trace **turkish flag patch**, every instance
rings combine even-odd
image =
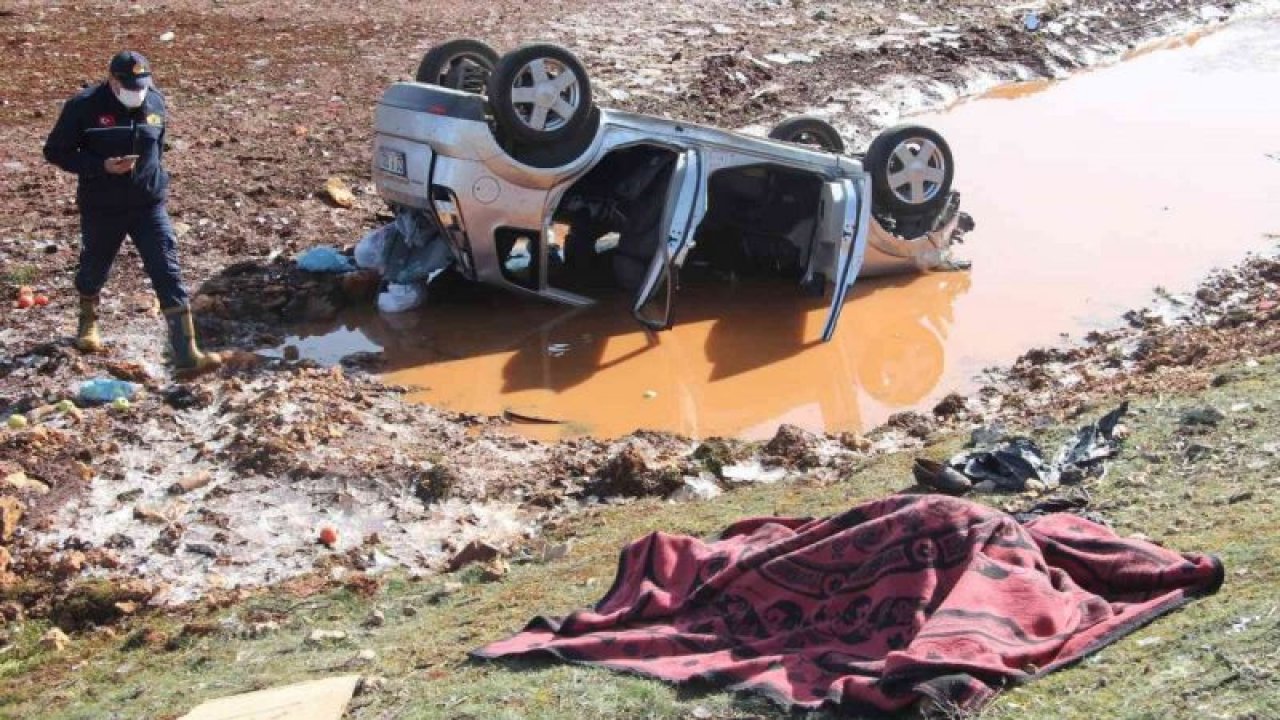
[[[114,116],[109,114],[103,114],[98,117],[98,123],[100,127],[114,127],[116,124],[116,120]]]

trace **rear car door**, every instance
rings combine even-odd
[[[694,225],[704,190],[702,186],[701,158],[696,150],[690,148],[679,155],[669,183],[663,216],[659,227],[664,229],[664,241],[658,242],[646,275],[634,301],[633,312],[637,320],[651,330],[664,330],[670,328],[672,323],[676,271],[686,252],[696,229]]]
[[[824,226],[824,231],[830,233],[839,232],[838,253],[835,273],[833,278],[834,286],[832,299],[822,337],[823,342],[830,341],[835,332],[845,300],[862,267],[866,247],[868,226],[870,219],[870,188],[869,175],[856,179],[842,179],[826,183],[823,192],[824,216],[831,221]]]

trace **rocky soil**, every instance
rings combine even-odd
[[[870,455],[925,444],[940,431],[992,421],[1070,415],[1094,398],[1176,383],[1185,388],[1214,381],[1199,369],[1222,360],[1275,350],[1277,263],[1261,259],[1212,280],[1166,321],[1153,311],[1133,314],[1132,327],[1092,338],[1088,346],[1032,352],[975,398],[950,398],[933,413],[901,416],[868,436],[815,437],[785,426],[763,447],[642,433],[611,443],[584,440],[548,445],[512,436],[501,419],[460,415],[403,403],[401,389],[385,387],[360,369],[327,368],[254,354],[294,322],[324,317],[346,304],[367,302],[370,288],[297,272],[290,258],[310,245],[348,245],[386,216],[368,177],[371,107],[386,82],[407,77],[427,46],[456,35],[479,36],[504,49],[533,38],[562,42],[581,54],[609,105],[729,126],[761,128],[794,112],[817,109],[859,141],[900,116],[1004,79],[1058,74],[1112,57],[1143,38],[1222,19],[1234,6],[1174,1],[1025,3],[1016,10],[990,1],[932,3],[857,0],[843,3],[706,0],[646,3],[491,3],[482,10],[451,3],[430,17],[404,17],[403,4],[378,1],[319,8],[288,1],[223,3],[172,1],[163,6],[95,3],[11,3],[0,11],[0,30],[13,70],[0,95],[0,292],[7,301],[22,284],[50,294],[48,308],[0,311],[0,418],[21,414],[29,426],[0,430],[0,619],[50,615],[68,630],[309,573],[342,581],[393,566],[427,573],[537,547],[537,533],[582,506],[642,494],[702,498],[735,484],[847,473]],[[172,108],[170,162],[174,178],[172,210],[205,335],[230,354],[225,371],[183,385],[163,368],[161,322],[133,251],[123,254],[104,303],[108,353],[83,357],[69,345],[74,312],[70,278],[76,263],[75,180],[42,163],[39,149],[64,97],[97,77],[110,54],[126,44],[149,54]],[[59,407],[85,379],[130,379],[142,389],[128,407]],[[334,176],[353,192],[351,203],[336,204],[318,192]]]

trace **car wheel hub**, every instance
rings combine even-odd
[[[531,129],[550,132],[563,128],[578,112],[581,99],[581,92],[578,80],[569,68],[553,59],[540,58],[530,61],[517,73],[511,89],[511,100],[519,120]]]
[[[900,142],[889,157],[887,168],[888,185],[896,197],[903,202],[913,205],[921,205],[935,199],[943,186],[947,171],[946,160],[940,148],[932,141],[921,138],[910,138]]]

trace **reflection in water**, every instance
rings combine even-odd
[[[523,416],[561,420],[560,425],[519,425],[520,431],[547,439],[586,432],[611,437],[643,428],[667,429],[699,437],[716,435],[767,436],[782,422],[791,422],[815,431],[855,429],[898,408],[919,402],[934,389],[944,367],[944,344],[953,300],[969,288],[968,274],[950,273],[863,282],[858,286],[833,343],[818,342],[826,311],[825,300],[802,297],[791,283],[769,280],[694,285],[680,290],[679,305],[683,312],[673,330],[659,334],[643,331],[624,309],[625,297],[578,311],[524,302],[499,293],[451,305],[436,305],[414,313],[386,316],[369,313],[345,318],[342,329],[312,328],[312,332],[347,338],[357,329],[369,342],[385,349],[388,382],[419,388],[410,398],[446,408],[493,414],[513,411]],[[302,346],[313,341],[300,336],[291,341]]]
[[[953,300],[970,288],[970,276],[966,273],[931,275],[913,280],[910,287],[902,291],[902,296],[880,305],[851,306],[844,311],[856,319],[855,331],[841,343],[855,345],[848,355],[853,358],[857,378],[862,389],[879,403],[892,408],[911,406],[920,402],[934,389],[944,366],[944,342],[953,317]],[[887,342],[876,342],[877,339],[892,339]]]

